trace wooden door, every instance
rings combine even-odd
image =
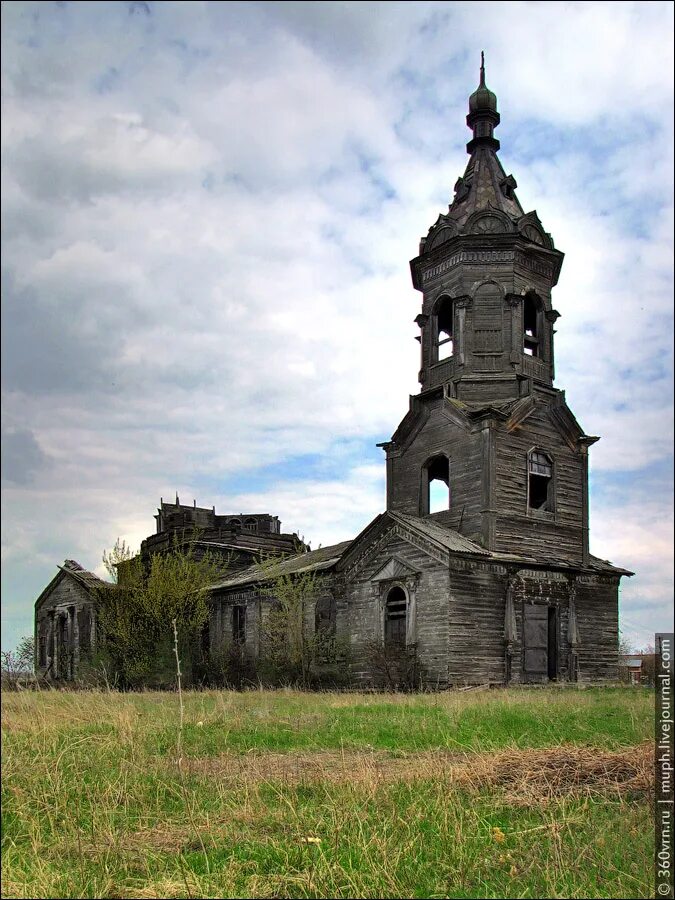
[[[549,620],[548,607],[544,605],[525,603],[523,621],[523,663],[526,680],[537,681],[544,681],[549,679]]]

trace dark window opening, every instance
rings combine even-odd
[[[91,647],[91,610],[86,606],[77,611],[80,654],[83,655],[90,653]]]
[[[232,613],[232,632],[233,642],[238,645],[243,645],[246,641],[246,607],[242,606],[234,606]]]
[[[210,625],[208,621],[203,626],[200,637],[200,648],[203,657],[207,657],[210,652]]]
[[[38,666],[42,667],[46,667],[47,663],[47,639],[46,634],[42,633],[39,638],[38,655]]]
[[[558,673],[557,670],[557,649],[558,645],[557,636],[557,611],[555,607],[548,607],[548,655],[548,676],[549,680],[557,680]]]
[[[450,486],[449,459],[444,456],[437,456],[426,465],[427,483],[426,512],[430,514],[450,509]]]
[[[238,526],[240,527],[242,523],[240,519],[234,518],[229,521],[229,525],[237,527]]]
[[[405,646],[406,638],[407,610],[407,599],[405,591],[400,586],[395,586],[389,592],[387,596],[385,608],[385,643],[392,644],[397,644]]]
[[[336,610],[334,597],[326,596],[318,600],[315,607],[315,632],[326,637],[333,635],[335,631],[336,619]]]
[[[524,352],[524,353],[534,357],[540,356],[539,342],[540,343],[539,326],[540,312],[539,305],[536,298],[532,295],[527,294],[525,298],[523,309]]]
[[[535,509],[553,511],[553,495],[552,462],[548,455],[540,451],[532,451],[529,456],[528,469],[528,505],[530,509]]]
[[[453,342],[453,301],[449,298],[444,298],[441,302],[437,314],[437,356],[439,362],[452,356],[454,351]]]
[[[251,518],[245,519],[243,524],[244,530],[251,531],[257,531],[257,523],[255,519]]]

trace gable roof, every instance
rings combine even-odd
[[[35,602],[36,609],[65,576],[70,576],[85,588],[86,591],[91,594],[99,586],[109,584],[94,573],[87,570],[76,561],[69,559],[65,559],[63,565],[56,565],[59,570],[49,583],[40,594]]]
[[[251,583],[267,581],[281,576],[306,572],[327,570],[333,567],[339,560],[346,549],[351,545],[352,541],[345,541],[338,544],[320,548],[314,551],[299,554],[262,566],[258,564],[251,566],[244,571],[218,581],[211,586],[210,590],[234,587]]]
[[[429,541],[438,548],[446,552],[503,563],[507,562],[539,566],[545,563],[537,559],[523,555],[491,552],[452,529],[430,518],[421,518],[398,512],[387,511],[378,515],[354,539],[281,559],[277,562],[262,566],[257,564],[212,584],[209,590],[228,589],[270,580],[285,575],[316,571],[329,571],[348,558],[366,537],[388,521],[398,524]],[[616,567],[607,561],[591,556],[587,568],[598,573],[633,575],[630,571]],[[550,559],[546,564],[555,568],[561,565]],[[564,568],[569,568],[569,564],[563,562]]]
[[[490,552],[486,550],[478,544],[469,540],[458,532],[429,518],[420,518],[397,512],[389,512],[388,514],[394,521],[398,521],[412,530],[417,532],[445,549],[455,553],[463,553],[482,556],[490,556]]]
[[[88,589],[95,589],[102,584],[107,583],[97,575],[85,569],[75,560],[66,559],[63,566],[58,566],[61,570],[66,572],[71,575]]]
[[[343,553],[340,562],[340,569],[344,566],[347,560],[367,538],[385,527],[388,522],[397,524],[428,541],[442,552],[474,556],[483,558],[491,556],[490,552],[466,538],[458,532],[429,518],[422,518],[392,511],[385,511],[370,522],[354,539]]]

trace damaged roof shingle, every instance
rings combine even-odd
[[[337,544],[282,559],[278,561],[273,560],[267,565],[254,565],[244,571],[226,578],[213,584],[211,590],[226,588],[273,579],[284,575],[331,569],[338,561],[352,541],[346,541]]]

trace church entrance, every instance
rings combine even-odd
[[[558,642],[557,638],[558,626],[557,608],[545,605],[525,603],[523,618],[523,656],[524,680],[530,682],[539,683],[557,679],[558,659]]]

